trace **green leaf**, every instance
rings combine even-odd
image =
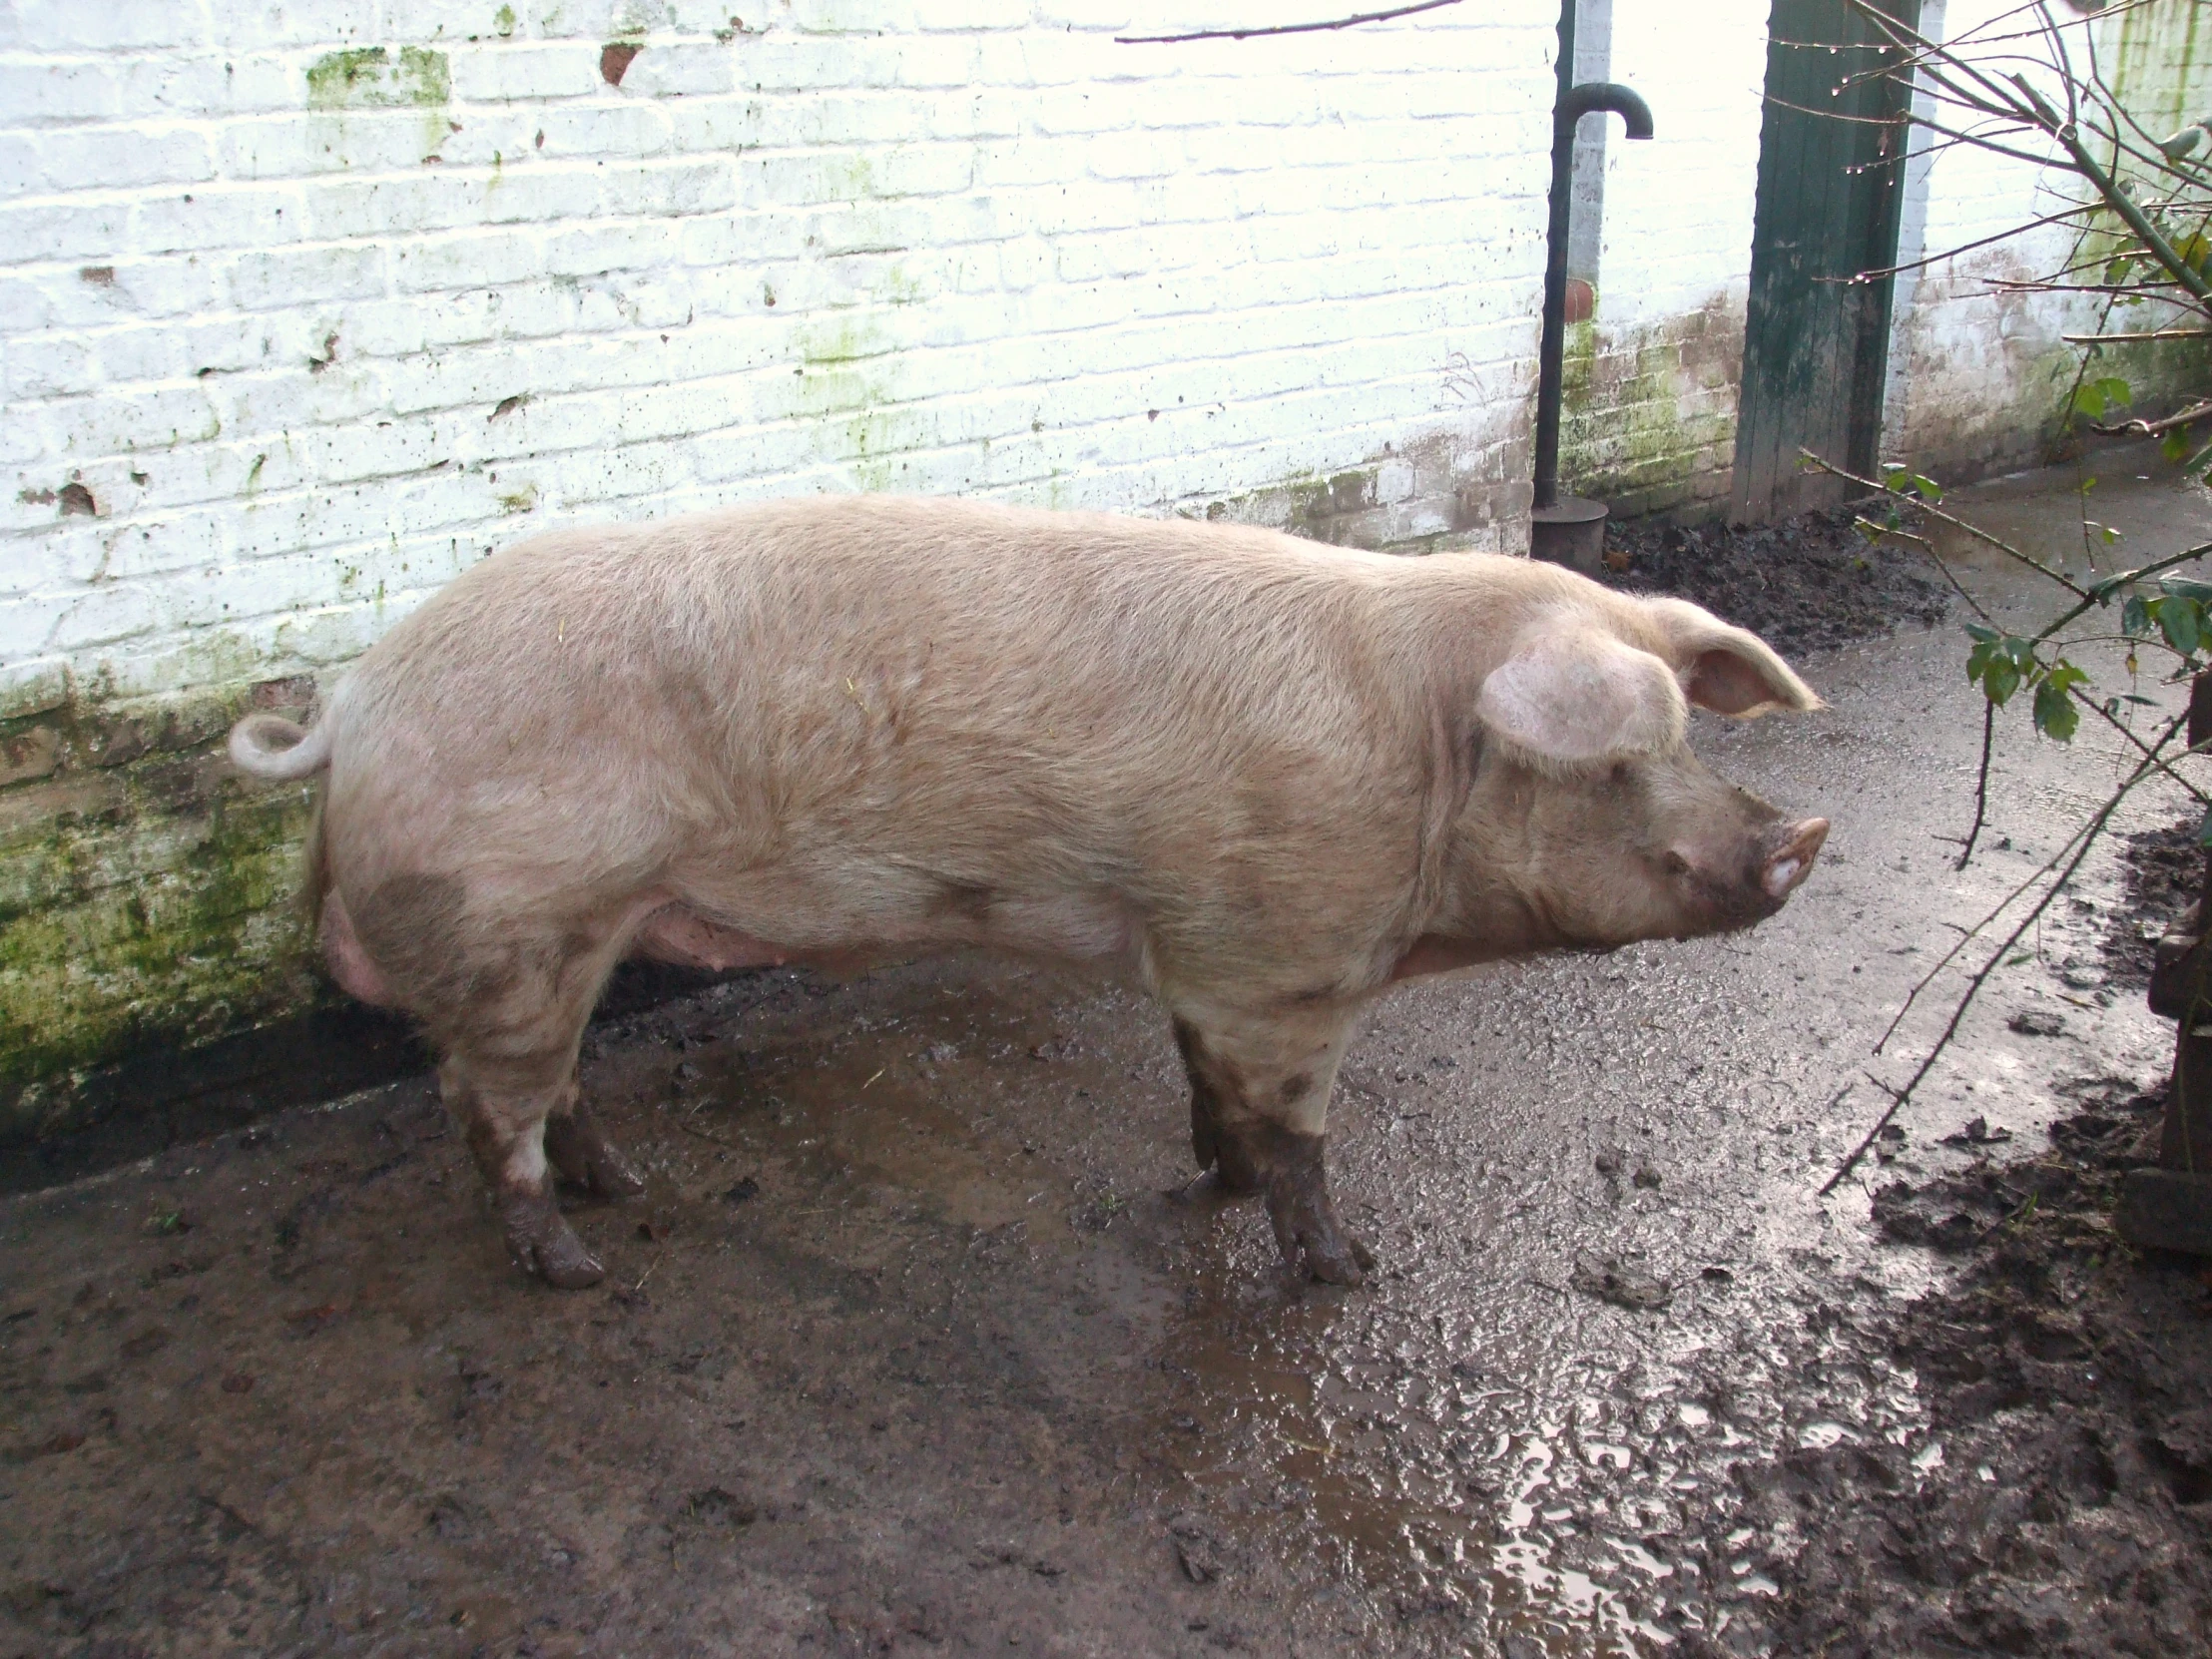
[[[2149,632],[2154,620],[2149,603],[2140,595],[2130,594],[2123,603],[2122,628],[2124,633],[2133,636],[2142,636]]]
[[[2201,606],[2212,606],[2212,583],[2184,577],[2165,577],[2160,580],[2159,586],[2163,592],[2185,598]]]
[[[2197,836],[2200,845],[2212,847],[2212,808],[2208,808],[2206,815],[2200,826]]]
[[[2163,458],[2169,462],[2180,462],[2192,446],[2193,422],[2170,430],[2162,438],[2160,447]]]
[[[2159,607],[2158,620],[2161,631],[2170,646],[2185,657],[2192,657],[2197,650],[2203,630],[2204,611],[2196,600],[2179,594],[2168,595]]]
[[[2061,658],[2051,668],[2036,687],[2032,710],[2033,724],[2038,731],[2058,742],[2069,743],[2078,729],[2079,712],[2070,694],[2070,688],[2087,682],[2086,673]]]
[[[1979,642],[1994,642],[2002,637],[1999,631],[1981,624],[1966,622],[1963,627],[1970,637]]]
[[[2111,409],[2131,403],[2131,389],[2126,379],[2116,376],[2103,376],[2095,379],[2084,381],[2074,393],[2073,409],[2092,418],[2101,416]]]
[[[2047,680],[2035,688],[2032,715],[2036,729],[2057,742],[2069,743],[2078,727],[2078,710],[2065,692],[2053,687]]]

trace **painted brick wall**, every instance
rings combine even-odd
[[[1968,248],[2074,201],[2079,183],[2020,162],[1960,146],[1911,166],[1901,229],[1901,263],[1967,249],[1898,277],[1883,439],[1887,454],[1956,481],[2033,465],[2050,458],[2080,359],[2061,334],[2097,331],[2099,302],[2004,289],[1994,284],[2059,269],[2069,258],[2073,234],[2059,226],[1984,248]],[[2212,15],[2196,0],[2159,0],[2110,16],[2084,16],[2080,6],[2054,5],[2082,62],[2092,48],[2108,80],[2147,129],[2161,136],[2212,110]],[[2212,375],[2201,346],[2109,347],[2095,373],[2117,373],[2136,386],[2140,408],[2161,414],[2179,394],[2201,395]],[[1924,0],[1923,30],[1935,38],[1963,42],[2020,28],[2009,0]],[[2116,312],[2111,328],[2148,329],[2171,315],[2159,306]],[[1988,51],[2010,53],[2018,43],[1998,41]]]
[[[1769,0],[1710,0],[1691,18],[1668,0],[1613,0],[1608,78],[1633,86],[1653,109],[1656,139],[1648,144],[1621,141],[1617,121],[1607,140],[1595,313],[1569,330],[1561,480],[1572,491],[1611,503],[1620,514],[1666,509],[1694,513],[1729,494],[1756,193]]]
[[[897,487],[1159,511],[1364,467],[1377,515],[1344,533],[1395,543],[1462,529],[1493,543],[1509,538],[1540,250],[1548,15],[1540,2],[1480,6],[1343,36],[1196,47],[1115,46],[1112,33],[1205,21],[1202,9],[1019,0],[816,4],[586,6],[22,2],[0,23],[0,317],[5,317],[7,548],[0,648],[18,702],[97,683],[119,697],[335,664],[484,548],[554,519],[657,514],[788,490]],[[1463,396],[1462,360],[1487,390]]]
[[[1073,0],[742,0],[611,5],[560,0],[8,0],[0,5],[0,1124],[19,1132],[74,1122],[86,1077],[121,1053],[252,1025],[311,994],[284,896],[306,795],[241,792],[211,746],[244,701],[290,708],[415,603],[487,550],[545,525],[660,515],[794,490],[879,488],[1255,518],[1371,545],[1522,544],[1556,12],[1549,0],[1491,0],[1347,33],[1194,46],[1117,46],[1112,36],[1253,21],[1251,4]]]

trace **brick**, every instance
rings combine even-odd
[[[392,249],[390,270],[393,288],[402,294],[460,287],[476,288],[514,282],[536,275],[544,269],[544,251],[540,232],[528,228],[504,227],[492,230],[462,232],[409,240]]]
[[[339,116],[318,113],[302,120],[293,112],[228,122],[218,131],[217,147],[224,173],[231,178],[265,182],[349,172],[376,172],[417,167],[425,155],[435,152],[447,136],[443,124],[410,111],[363,110]]]
[[[97,397],[50,401],[46,410],[61,439],[62,453],[73,458],[93,458],[213,438],[220,425],[208,392],[200,385],[107,391]]]
[[[227,263],[219,260],[189,256],[118,260],[98,268],[113,271],[112,294],[119,309],[137,316],[156,318],[187,316],[224,306],[227,302]]]
[[[6,387],[9,398],[35,399],[89,392],[101,382],[91,338],[81,335],[49,334],[10,341],[6,359]]]
[[[99,5],[86,5],[77,0],[16,0],[0,25],[0,48],[19,49],[32,45],[44,52],[137,50],[188,47],[203,43],[204,14],[200,6],[176,4],[171,0],[103,0]]]
[[[550,159],[584,156],[600,162],[614,157],[657,155],[669,150],[672,135],[670,117],[655,106],[608,97],[549,107],[542,112],[538,125],[546,135],[544,151]]]
[[[228,268],[231,300],[243,309],[256,310],[365,298],[386,293],[390,280],[384,247],[359,244],[324,244],[315,246],[252,252],[239,257]]]
[[[371,19],[363,17],[363,8],[352,0],[226,0],[211,7],[213,25],[210,42],[225,51],[345,47],[375,40]]]
[[[69,191],[90,178],[110,190],[164,186],[193,187],[215,178],[214,152],[205,134],[191,127],[140,124],[48,131],[37,136],[38,183],[51,191]]]
[[[553,275],[586,276],[618,270],[652,269],[680,261],[681,235],[679,228],[665,221],[604,222],[594,227],[549,232],[545,246],[545,270]]]
[[[581,98],[595,95],[605,88],[598,67],[599,45],[584,41],[516,41],[456,47],[448,57],[454,100],[465,104]]]
[[[642,99],[684,99],[728,93],[737,88],[740,59],[733,46],[710,38],[703,40],[655,42],[635,59],[621,82],[624,95]]]
[[[152,324],[111,329],[78,336],[97,350],[98,379],[116,383],[131,383],[176,378],[186,371],[180,359],[178,333],[172,328]],[[15,369],[14,352],[10,353],[9,369],[12,376]]]
[[[734,165],[726,158],[709,159],[637,164],[619,171],[610,168],[602,184],[602,200],[609,209],[633,214],[684,215],[720,214],[736,207],[740,195]]]
[[[11,264],[46,261],[105,263],[132,246],[128,232],[131,208],[120,199],[80,200],[60,204],[44,201],[0,206],[0,262]]]
[[[11,126],[113,118],[124,107],[119,75],[109,64],[85,60],[0,58],[0,120]]]
[[[138,200],[130,211],[130,247],[139,252],[165,253],[263,247],[301,240],[307,232],[303,198],[296,190],[255,186],[231,187],[216,186]]]

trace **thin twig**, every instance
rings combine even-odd
[[[1869,1074],[1869,1078],[1893,1098],[1888,1108],[1820,1190],[1820,1196],[1827,1196],[1846,1180],[1945,1052],[1982,985],[2065,886],[2088,853],[2109,818],[2129,793],[2155,769],[2147,764],[2138,768],[2105,803],[2078,837],[2079,846],[2062,872],[1971,978],[1940,1035],[1903,1088],[1894,1088]],[[2162,748],[2186,721],[2186,714],[2172,722],[2157,747]]]
[[[673,1120],[674,1126],[687,1135],[733,1150],[741,1150],[733,1142],[702,1129],[695,1128],[681,1119]]]
[[[2060,339],[2065,343],[2094,345],[2143,342],[2171,339],[2188,339],[2212,337],[2212,328],[2161,328],[2147,330],[2092,334],[2061,334]]]
[[[2158,421],[2136,419],[2114,425],[2091,423],[2093,430],[2107,435],[2131,433],[2143,436],[2156,436],[2173,429],[2186,426],[2212,413],[2212,400],[2202,400]],[[2170,334],[2163,337],[2175,337]]]
[[[2093,601],[2092,594],[2065,577],[2063,573],[1992,535],[1943,511],[1916,493],[1893,489],[1887,484],[1860,476],[1828,461],[1801,447],[1799,453],[1806,463],[1819,470],[1860,485],[1872,492],[1906,501],[1918,510],[1946,523],[2045,576],[2079,598]]]
[[[1976,784],[1973,819],[1953,869],[1962,871],[1967,866],[1984,823],[1993,740],[1993,723],[1996,706],[1993,700],[1984,698],[1984,719]]]
[[[1340,30],[1363,24],[1387,20],[1458,4],[1460,0],[1421,0],[1421,3],[1328,21],[1289,25],[1201,31],[1181,34],[1146,37],[1114,37],[1116,44],[1173,44],[1211,40],[1241,40],[1260,37]]]
[[[2020,881],[1970,927],[1947,921],[1939,923],[1960,932],[1960,938],[1913,985],[1897,1013],[1873,1045],[1871,1052],[1881,1054],[1921,995],[1939,976],[1952,960],[2020,897],[2071,852],[2082,831],[2077,830],[2046,861]],[[2156,750],[2146,748],[2146,759],[2153,759],[2178,728],[2178,722],[2161,736]],[[2162,770],[2168,763],[2159,762]]]

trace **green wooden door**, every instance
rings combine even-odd
[[[1838,501],[1855,492],[1835,479],[1800,470],[1801,447],[1868,476],[1878,457],[1892,283],[1888,276],[1859,283],[1851,278],[1894,264],[1902,193],[1904,128],[1883,121],[1902,113],[1902,97],[1889,81],[1864,78],[1892,49],[1876,48],[1879,32],[1843,0],[1773,0],[1734,480],[1733,514],[1754,523]],[[1919,0],[1890,0],[1884,10],[1917,26]]]

